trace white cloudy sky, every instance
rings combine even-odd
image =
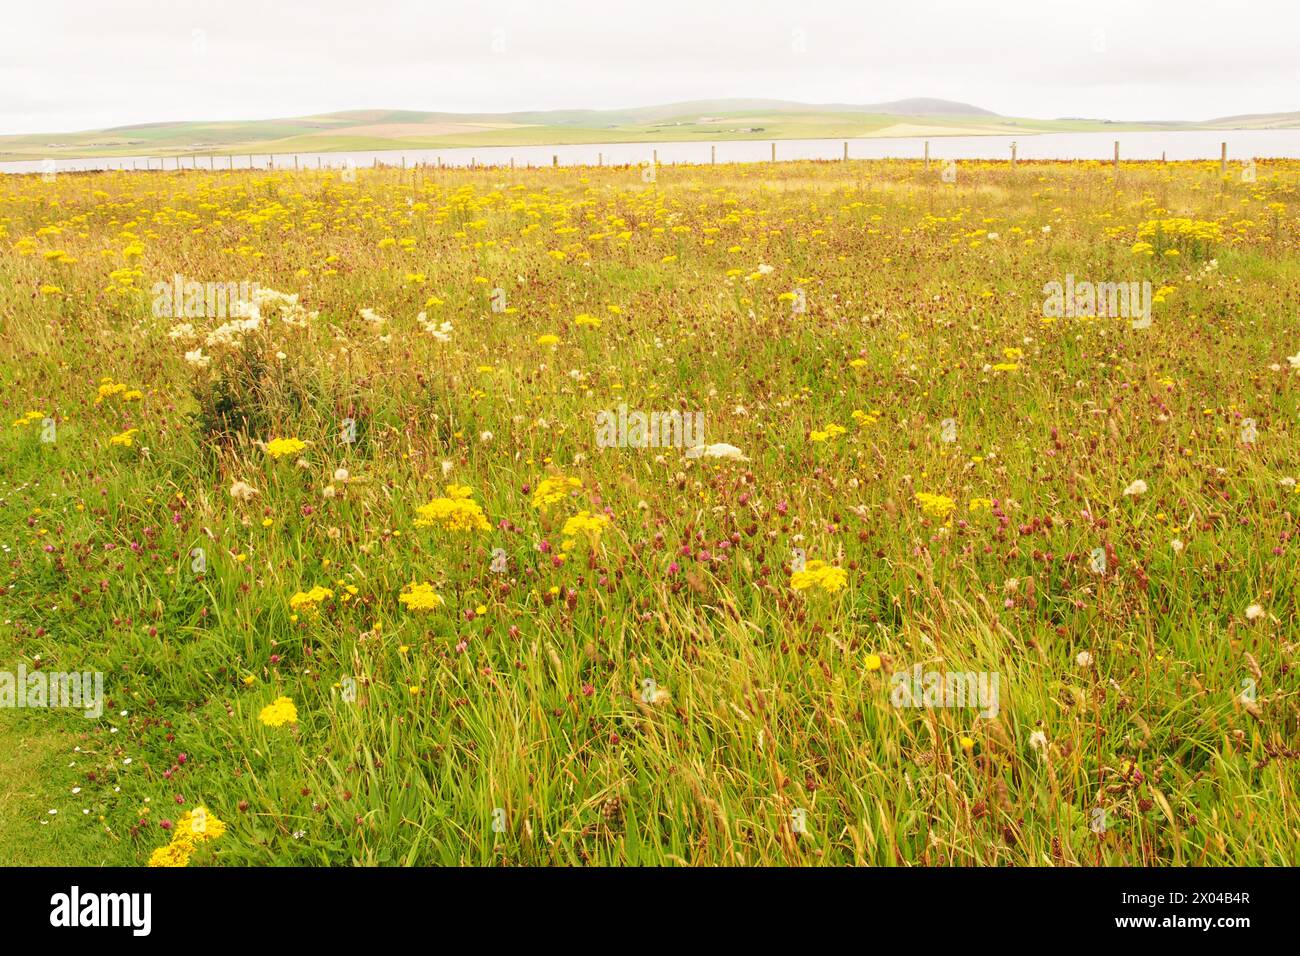
[[[700,98],[757,97],[819,102],[868,103],[917,95],[967,101],[1004,114],[1036,117],[1093,116],[1117,119],[1201,119],[1238,113],[1300,110],[1300,4],[1295,0],[1001,0],[638,0],[509,0],[492,3],[396,0],[9,0],[0,13],[0,133],[67,131],[149,121],[264,118],[373,107],[458,111],[626,107]]]

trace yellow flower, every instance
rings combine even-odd
[[[431,611],[441,606],[445,603],[444,599],[436,593],[432,584],[427,582],[418,584],[413,582],[404,588],[399,597],[399,602],[407,607],[411,611]]]
[[[566,478],[561,476],[554,476],[542,480],[534,491],[532,501],[533,508],[544,513],[553,505],[564,499],[570,491],[582,489],[582,480],[575,477]]]
[[[599,541],[601,533],[610,523],[609,517],[604,514],[592,514],[584,509],[567,520],[562,530],[562,536],[567,539],[573,539],[581,536],[587,539],[590,545],[594,547]],[[570,540],[565,540],[563,550],[571,550],[574,542]]]
[[[814,442],[824,442],[836,437],[845,433],[846,429],[842,426],[832,423],[828,423],[823,430],[810,432],[810,440]]]
[[[220,838],[228,827],[214,814],[201,806],[192,811],[186,811],[175,824],[170,843],[153,851],[148,866],[153,867],[186,867],[192,854],[199,844]]]
[[[127,393],[127,385],[120,383],[115,383],[109,378],[104,378],[98,388],[95,404],[100,404],[106,400]]]
[[[956,502],[947,496],[918,492],[914,497],[926,515],[937,520],[946,520],[956,508]]]
[[[418,516],[414,523],[416,527],[441,526],[447,530],[455,532],[490,531],[490,525],[481,507],[471,499],[472,490],[466,486],[453,484],[446,487],[448,497],[438,498],[416,509]]]
[[[794,572],[791,577],[790,586],[797,590],[805,590],[816,587],[829,592],[836,592],[845,587],[847,582],[847,573],[844,569],[830,565],[820,560],[807,561],[803,570]]]
[[[296,724],[298,720],[297,711],[293,701],[287,697],[279,697],[271,704],[262,709],[259,716],[261,723],[270,727],[278,727],[287,724]]]
[[[184,842],[197,843],[220,838],[227,831],[227,825],[214,814],[203,806],[199,806],[192,811],[187,810],[176,822],[174,842]]]
[[[276,459],[299,454],[307,448],[305,443],[296,438],[276,438],[265,444],[265,453]]]
[[[29,411],[22,417],[13,421],[12,427],[19,428],[25,427],[33,422],[43,419],[45,416],[45,412],[35,411]]]
[[[290,599],[290,607],[293,611],[313,615],[319,610],[319,605],[326,600],[334,597],[334,591],[320,586],[315,586],[308,592],[297,591]]]
[[[553,334],[543,334],[536,339],[536,344],[543,346],[553,346],[558,345],[560,341],[559,337]]]
[[[188,845],[178,842],[173,842],[153,850],[148,863],[148,867],[165,867],[180,868],[187,867],[191,856],[191,850]]]
[[[585,313],[577,316],[574,320],[574,325],[580,327],[593,327],[598,328],[601,324],[601,320],[594,316]]]
[[[864,659],[865,666],[868,671],[876,671],[881,669],[882,663],[882,658],[876,654],[868,654]]]
[[[132,447],[134,440],[134,436],[139,432],[139,428],[132,428],[110,437],[110,444],[114,446],[128,447]]]

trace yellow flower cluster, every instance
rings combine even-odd
[[[562,530],[562,534],[565,540],[562,545],[562,550],[568,551],[573,549],[577,537],[583,537],[593,548],[598,543],[602,532],[610,523],[610,518],[604,514],[593,514],[588,511],[583,510],[567,520]]]
[[[932,494],[924,492],[917,492],[914,497],[924,513],[931,518],[942,521],[948,519],[956,508],[956,503],[953,499],[946,496]]]
[[[561,501],[573,490],[578,490],[582,488],[582,480],[575,477],[554,476],[545,479],[539,483],[533,494],[532,503],[533,508],[544,513],[553,505]]]
[[[13,421],[12,427],[17,428],[22,428],[36,421],[42,420],[45,416],[45,413],[41,411],[29,411],[24,416]]]
[[[306,444],[297,438],[278,438],[266,443],[265,448],[266,454],[275,459],[299,454],[307,448]]]
[[[1223,242],[1222,226],[1217,222],[1179,217],[1149,220],[1140,224],[1138,228],[1138,237],[1142,240],[1148,240],[1161,235],[1169,239],[1187,239],[1211,242]]]
[[[846,430],[844,427],[834,423],[828,423],[823,430],[815,430],[810,433],[810,440],[814,442],[825,442],[841,435],[845,434]]]
[[[143,397],[143,393],[136,389],[130,389],[126,384],[113,381],[111,377],[102,377],[98,388],[95,402],[96,406],[115,397],[119,397],[125,401],[138,401]]]
[[[789,585],[796,590],[806,590],[815,587],[833,593],[845,587],[847,582],[847,572],[842,568],[831,565],[821,560],[812,560],[807,562],[803,570],[793,572]]]
[[[335,597],[333,590],[320,586],[315,586],[308,592],[299,591],[290,598],[290,607],[296,613],[314,614],[319,611],[319,606],[326,600]]]
[[[200,806],[193,811],[186,811],[176,823],[170,843],[153,851],[148,866],[153,867],[186,867],[192,855],[200,844],[220,838],[226,832],[227,826],[212,813]]]
[[[443,598],[437,594],[432,584],[427,582],[417,584],[413,582],[404,588],[398,601],[412,611],[431,611],[441,606],[445,603]]]
[[[417,509],[418,518],[414,522],[416,527],[440,526],[452,532],[490,531],[490,525],[481,507],[471,499],[472,490],[465,486],[453,484],[445,487],[447,497],[437,498]]]
[[[295,724],[298,720],[297,710],[293,701],[287,697],[279,697],[271,704],[262,709],[259,716],[261,723],[269,727],[278,727],[287,724]]]

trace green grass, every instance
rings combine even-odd
[[[104,808],[100,802],[71,792],[79,786],[84,794],[89,786],[82,768],[93,765],[97,755],[77,752],[78,742],[87,740],[62,718],[47,712],[22,715],[0,709],[0,866],[53,866],[130,865],[136,861],[129,845],[103,831],[96,832],[95,824]]]

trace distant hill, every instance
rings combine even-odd
[[[353,110],[300,117],[242,121],[154,122],[72,133],[0,136],[0,161],[57,158],[273,154],[404,149],[672,141],[704,141],[972,135],[1108,130],[1117,131],[1223,128],[1275,128],[1300,126],[1300,113],[1243,115],[1194,124],[1173,122],[1120,123],[1102,119],[1034,119],[1007,117],[971,104],[935,98],[913,98],[869,104],[809,104],[782,100],[732,98],[681,102],[611,110],[555,110],[478,113],[377,109]]]
[[[1256,128],[1294,128],[1300,125],[1300,112],[1246,114],[1224,117],[1208,121],[1203,125],[1210,127],[1221,128],[1249,129]]]
[[[912,98],[860,107],[841,107],[847,110],[909,116],[980,116],[995,117],[999,115],[992,111],[966,103],[932,98]]]

